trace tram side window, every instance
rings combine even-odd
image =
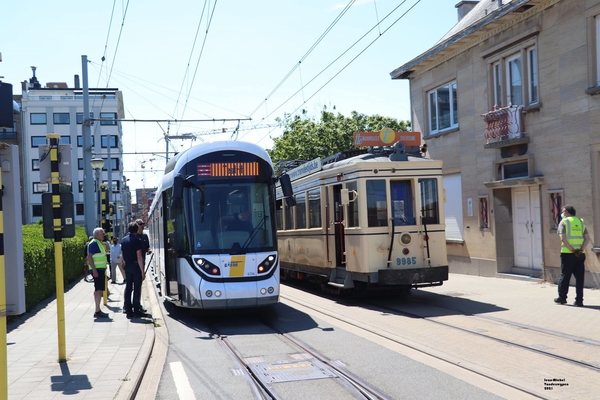
[[[294,228],[293,212],[293,208],[288,206],[285,202],[284,204],[284,208],[285,218],[284,217],[285,230],[293,230]]]
[[[387,198],[385,180],[369,180],[366,182],[367,202],[367,211],[368,225],[369,227],[388,226]]]
[[[283,199],[280,199],[276,201],[276,213],[275,217],[276,221],[276,229],[279,230],[283,230]]]
[[[390,184],[393,217],[395,225],[414,225],[415,221],[413,201],[413,197],[411,181],[392,181]]]
[[[321,198],[320,193],[320,189],[316,189],[308,192],[309,204],[309,228],[318,228],[322,226],[321,221],[321,208],[320,200]]]
[[[295,195],[296,199],[296,207],[295,205],[296,213],[296,229],[306,229],[306,193],[299,193]]]
[[[358,198],[348,204],[347,210],[348,216],[348,227],[359,227],[358,209],[359,210]],[[357,182],[348,182],[346,187],[350,193],[350,198],[352,201],[354,196],[353,191],[357,191]]]
[[[425,179],[419,179],[421,194],[421,203],[423,208],[422,213],[423,219],[423,223],[428,224],[439,224],[439,208],[438,193],[437,180],[434,178],[429,178]]]

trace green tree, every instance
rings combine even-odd
[[[268,152],[275,163],[285,160],[310,160],[320,157],[326,157],[335,153],[356,148],[353,144],[353,132],[372,132],[379,131],[384,128],[390,128],[397,131],[408,131],[410,127],[410,122],[377,115],[368,116],[355,111],[351,111],[351,116],[347,117],[338,112],[328,111],[325,106],[320,114],[320,120],[309,117],[306,110],[302,110],[301,115],[290,116],[286,114],[283,120],[277,120],[284,125],[284,133],[279,137],[273,138],[274,146]]]

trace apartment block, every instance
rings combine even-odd
[[[96,204],[84,204],[84,180],[89,179],[95,180],[94,173],[91,177],[84,176],[84,155],[82,131],[83,114],[83,92],[76,75],[73,89],[63,82],[49,82],[43,87],[36,78],[34,69],[33,77],[28,81],[22,83],[20,126],[21,136],[21,149],[23,205],[23,223],[34,223],[42,217],[42,194],[51,190],[50,184],[40,176],[40,154],[39,147],[47,144],[46,134],[53,133],[60,135],[59,145],[71,145],[71,189],[74,195],[76,224],[85,225],[84,211],[85,207],[96,207]],[[100,184],[104,184],[107,189],[109,201],[115,205],[115,218],[122,221],[124,216],[130,211],[130,198],[123,172],[122,128],[120,120],[124,118],[123,92],[116,88],[89,88],[89,105],[91,121],[92,158],[101,158],[105,160],[104,166],[100,174]],[[98,186],[96,181],[94,185],[96,191]]]

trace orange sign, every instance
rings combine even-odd
[[[421,136],[420,132],[416,132],[394,131],[389,128],[384,128],[378,132],[354,132],[353,137],[355,147],[356,146],[390,146],[399,141],[402,141],[407,146],[420,146],[421,142]]]

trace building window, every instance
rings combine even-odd
[[[100,120],[101,118],[100,124],[103,125],[116,125],[117,114],[115,113],[100,113]]]
[[[35,217],[42,217],[43,213],[43,206],[41,205],[32,205],[32,216]]]
[[[508,179],[528,177],[529,175],[529,169],[528,160],[519,162],[502,164],[502,179]]]
[[[30,116],[30,123],[33,125],[45,125],[47,122],[47,118],[46,113],[31,113]]]
[[[77,138],[77,145],[78,147],[82,147],[83,145],[83,137],[80,135],[78,135]],[[94,141],[94,136],[91,136],[91,145],[94,146],[95,140]]]
[[[479,196],[479,211],[480,229],[488,229],[490,228],[489,223],[489,217],[488,196],[486,195],[484,196]]]
[[[61,125],[65,124],[66,125],[70,124],[70,114],[68,113],[54,113],[53,116],[53,123],[57,125]]]
[[[40,164],[39,159],[32,159],[32,170],[34,171],[38,171],[40,166]]]
[[[114,135],[110,135],[110,145],[111,148],[117,148],[118,146],[118,137]],[[102,135],[101,138],[101,147],[103,148],[107,148],[107,135]]]
[[[492,99],[493,105],[500,107],[515,106],[522,106],[526,107],[539,103],[538,62],[537,48],[529,42],[518,51],[507,55],[498,56],[492,63],[493,89]]]
[[[78,161],[78,170],[83,170],[84,168],[84,163],[82,158],[78,158],[77,163]]]
[[[84,117],[84,113],[76,113],[76,123],[78,124],[82,124]],[[93,112],[90,112],[90,118],[94,118],[94,116]],[[93,125],[94,123],[94,121],[90,121],[90,125]]]
[[[550,202],[550,219],[551,217],[550,225],[552,230],[557,230],[559,224],[561,220],[561,211],[563,204],[563,190],[549,190]]]
[[[75,209],[77,217],[78,216],[80,216],[84,215],[84,204],[82,203],[76,203],[76,209]]]
[[[33,193],[43,193],[48,192],[48,184],[46,183],[34,182],[33,185]]]
[[[430,134],[438,133],[450,129],[458,127],[457,82],[452,82],[433,90],[428,93],[429,113],[429,122]]]
[[[47,140],[45,136],[32,136],[31,139],[31,146],[34,147],[44,146],[47,144]]]
[[[120,181],[116,180],[113,180],[111,190],[113,193],[121,191],[120,190]],[[105,179],[102,183],[103,185],[107,185],[107,181]]]
[[[538,84],[537,49],[534,47],[528,50],[529,64],[529,86],[530,104],[538,103]]]
[[[500,65],[501,64],[497,63],[493,65],[494,85],[494,105],[499,107],[503,102],[502,99],[502,86],[501,84],[502,80],[500,79],[501,71]]]
[[[111,163],[112,167],[111,170],[114,171],[119,171],[119,159],[117,158],[111,158]],[[103,171],[107,171],[108,166],[107,159],[103,159],[105,160],[105,163],[102,169]]]
[[[522,65],[521,55],[519,54],[511,57],[506,60],[506,66],[507,98],[507,105],[523,105],[523,88]]]
[[[70,136],[61,136],[59,139],[59,144],[62,145],[66,145],[71,143],[71,139]]]

